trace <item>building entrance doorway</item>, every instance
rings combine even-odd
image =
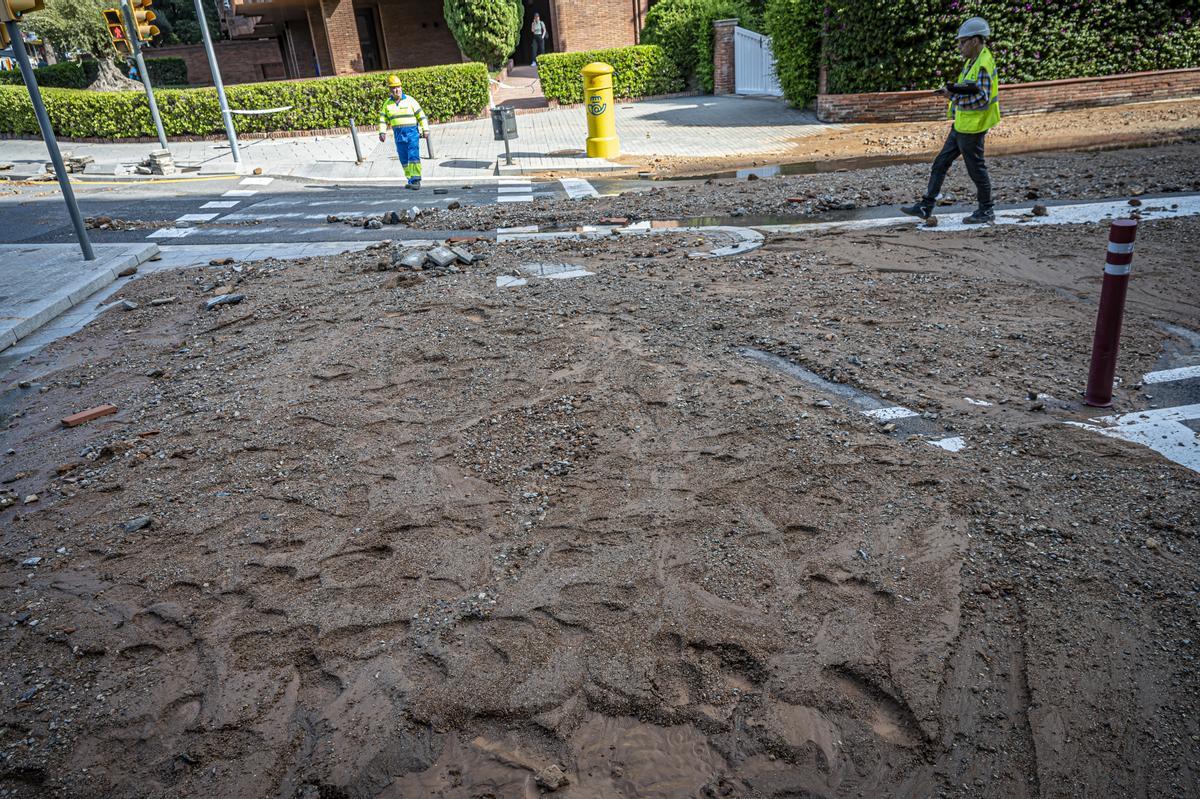
[[[363,71],[376,71],[384,68],[381,56],[380,40],[376,20],[376,10],[372,7],[355,9],[355,14],[359,41],[363,64]]]
[[[534,14],[538,13],[547,30],[546,43],[546,52],[553,52],[556,32],[555,23],[552,17],[551,0],[523,0],[524,15],[520,40],[513,58],[516,65],[527,65],[531,63],[533,56],[533,36],[530,30]]]

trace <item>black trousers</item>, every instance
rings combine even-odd
[[[930,207],[934,205],[950,166],[961,155],[964,161],[967,171],[977,190],[979,209],[992,210],[993,204],[990,179],[984,157],[984,141],[986,132],[975,134],[957,132],[952,128],[942,149],[934,160],[926,192],[923,198],[923,203]]]
[[[532,39],[532,46],[533,60],[536,61],[537,57],[545,53],[545,37],[534,36]]]

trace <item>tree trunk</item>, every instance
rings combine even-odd
[[[141,82],[131,80],[124,75],[116,64],[110,59],[99,59],[98,64],[98,74],[96,80],[87,88],[94,91],[125,91],[132,90],[139,91],[143,89]]]
[[[49,40],[43,40],[44,53],[47,65],[55,65],[59,60],[56,51]]]

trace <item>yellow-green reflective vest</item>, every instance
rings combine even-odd
[[[988,130],[999,122],[1001,116],[998,98],[999,82],[994,59],[989,49],[985,47],[973,63],[966,66],[959,78],[959,82],[977,82],[980,69],[986,70],[991,79],[989,103],[985,108],[977,110],[956,110],[952,101],[948,106],[948,117],[954,120],[954,130],[964,133],[980,133]]]
[[[399,101],[389,99],[382,107],[379,117],[379,133],[386,133],[388,128],[417,126],[422,133],[425,131],[428,121],[425,113],[416,99],[404,93]]]

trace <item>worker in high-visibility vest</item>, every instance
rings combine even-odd
[[[957,83],[947,83],[936,92],[949,99],[948,118],[953,119],[953,126],[943,147],[933,163],[926,192],[918,203],[900,208],[903,213],[924,219],[930,216],[949,167],[961,153],[968,173],[977,188],[978,204],[977,210],[962,220],[968,224],[983,224],[995,221],[990,178],[984,158],[984,141],[987,131],[1000,121],[1000,111],[998,97],[999,82],[995,61],[985,43],[991,34],[989,24],[981,17],[972,17],[962,24],[957,35],[958,50],[966,62]]]
[[[385,141],[388,128],[392,129],[399,158],[407,179],[406,189],[420,189],[422,172],[420,153],[420,139],[427,135],[428,119],[419,102],[411,96],[404,93],[399,75],[390,75],[386,81],[392,98],[382,106],[379,117],[379,141]]]

